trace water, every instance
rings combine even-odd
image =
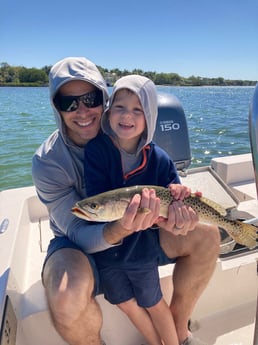
[[[208,165],[211,158],[221,156],[245,153],[250,152],[250,148],[248,128],[248,117],[249,107],[254,91],[254,87],[158,87],[158,90],[176,95],[181,101],[185,111],[188,123],[192,156],[192,167]],[[52,110],[49,103],[48,88],[0,88],[0,115],[1,119],[0,138],[0,190],[32,185],[31,172],[31,158],[36,149],[41,143],[56,127]]]
[[[17,88],[8,87],[4,88],[0,88],[0,116],[1,120],[0,137],[0,190],[17,187],[27,186],[32,184],[31,173],[31,158],[36,149],[40,144],[55,128],[55,120],[49,103],[48,88]]]
[[[183,105],[187,119],[190,138],[192,157],[192,162],[191,167],[200,166],[209,164],[211,158],[221,156],[246,153],[250,152],[249,134],[248,125],[249,106],[254,92],[254,87],[204,87],[176,88],[172,87],[168,88],[158,88],[163,91],[171,92],[179,98]]]

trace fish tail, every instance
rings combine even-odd
[[[252,249],[256,247],[258,243],[258,232],[257,234],[258,229],[256,226],[238,221],[237,223],[240,225],[240,230],[238,236],[236,237],[236,241],[239,243],[244,245],[250,249]]]

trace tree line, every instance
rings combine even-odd
[[[240,80],[229,80],[221,77],[215,78],[209,78],[197,76],[191,76],[187,78],[183,77],[176,73],[159,73],[151,71],[146,72],[140,69],[135,69],[131,71],[125,70],[122,71],[117,68],[113,69],[109,69],[97,66],[104,77],[108,85],[112,86],[117,79],[123,76],[131,74],[136,74],[145,76],[151,79],[157,85],[184,86],[255,86],[258,81]],[[0,65],[0,86],[48,86],[48,75],[52,66],[45,66],[41,68],[27,68],[23,66],[10,66],[7,62],[2,62]]]

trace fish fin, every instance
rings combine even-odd
[[[241,225],[241,230],[234,238],[237,242],[249,248],[250,249],[254,249],[258,244],[258,227],[255,226],[255,225],[244,223],[240,221],[237,221],[237,223]]]
[[[200,199],[200,201],[212,208],[216,211],[222,216],[224,217],[227,216],[227,210],[223,207],[215,202],[214,201],[202,196],[202,193],[198,192],[191,194],[191,196],[196,198]]]

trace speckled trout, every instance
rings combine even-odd
[[[168,213],[168,208],[173,199],[169,189],[167,188],[156,186],[145,186],[141,185],[117,189],[102,193],[82,200],[76,203],[72,209],[73,214],[88,221],[103,222],[107,222],[114,221],[122,217],[132,198],[137,193],[141,194],[143,188],[151,188],[155,190],[156,196],[160,198],[161,202],[160,209],[160,216],[167,219]],[[202,196],[201,192],[197,192],[184,199],[185,204],[192,207],[198,215],[200,221],[216,225],[225,229],[226,232],[238,243],[251,249],[256,247],[258,237],[257,232],[258,228],[253,225],[244,223],[237,220],[231,220],[229,219],[227,210],[216,203]],[[147,210],[140,210],[143,212],[148,212],[148,208]]]

